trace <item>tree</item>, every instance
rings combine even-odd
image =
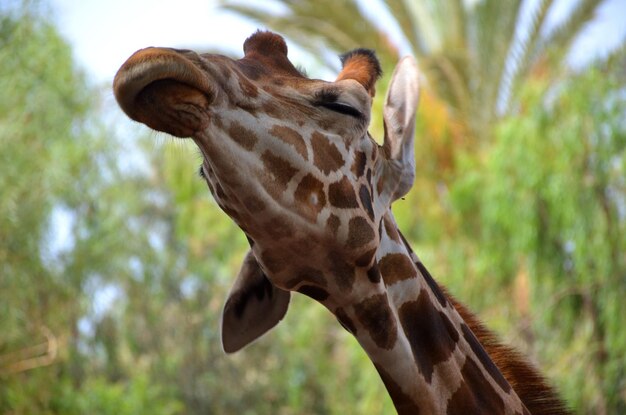
[[[83,81],[72,66],[69,50],[50,25],[37,18],[32,10],[4,10],[0,17],[0,86],[4,92],[0,106],[0,232],[0,329],[3,335],[0,341],[0,408],[20,407],[27,412],[36,412],[46,397],[40,391],[53,382],[54,374],[50,371],[34,373],[37,368],[47,366],[59,359],[65,359],[63,343],[72,337],[71,326],[81,304],[74,301],[81,281],[62,282],[59,259],[46,242],[53,239],[51,218],[54,213],[60,213],[76,175],[89,157],[86,145],[77,142],[87,108],[87,96],[74,86]],[[22,377],[29,378],[28,384],[18,382]]]
[[[449,191],[454,216],[464,221],[459,240],[446,243],[447,252],[475,251],[459,255],[468,259],[460,289],[480,297],[475,282],[486,276],[491,287],[502,287],[493,303],[507,306],[485,305],[486,311],[498,320],[502,314],[512,316],[518,345],[541,361],[561,387],[569,402],[586,413],[621,413],[626,407],[624,398],[626,367],[621,351],[626,345],[626,335],[615,326],[625,315],[616,308],[626,292],[626,231],[626,221],[623,212],[626,200],[624,173],[626,166],[626,126],[622,121],[626,111],[623,79],[615,69],[618,62],[608,62],[562,82],[559,91],[548,101],[542,98],[546,80],[535,80],[524,88],[525,109],[519,116],[504,120],[496,126],[494,143],[480,155],[465,155],[464,162],[465,177],[456,181]]]
[[[99,289],[111,287],[119,275],[129,275],[129,260],[143,241],[129,231],[126,221],[141,200],[131,196],[144,193],[132,193],[126,204],[107,205],[107,196],[116,192],[118,196],[146,183],[134,176],[119,183],[118,143],[104,134],[102,124],[95,118],[97,92],[88,85],[72,61],[70,48],[47,19],[45,7],[35,2],[19,2],[0,9],[0,85],[4,92],[0,106],[0,271],[0,407],[1,413],[140,413],[138,407],[149,413],[173,414],[177,401],[165,401],[157,386],[148,391],[141,374],[124,385],[114,381],[124,369],[112,364],[98,372],[98,356],[116,349],[118,339],[108,335],[103,347],[91,353],[89,330],[103,331],[105,318],[94,320],[92,301]]]

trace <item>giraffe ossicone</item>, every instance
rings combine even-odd
[[[381,70],[373,51],[359,48],[342,56],[343,68],[333,83],[307,78],[288,60],[285,40],[277,34],[259,31],[244,41],[244,57],[236,60],[221,56],[167,48],[149,48],[138,51],[123,64],[113,81],[116,100],[129,117],[159,131],[193,139],[203,155],[201,172],[218,205],[232,218],[247,236],[251,246],[224,307],[222,319],[222,341],[225,352],[236,352],[275,326],[286,314],[292,290],[312,297],[333,313],[344,328],[354,335],[374,363],[399,414],[486,414],[567,413],[554,392],[520,354],[498,342],[466,309],[439,287],[398,230],[390,208],[393,202],[407,193],[413,184],[415,172],[413,134],[419,94],[417,65],[411,56],[400,60],[391,78],[383,111],[385,136],[381,147],[368,134],[372,99]]]

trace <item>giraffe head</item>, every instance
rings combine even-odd
[[[416,63],[409,56],[401,60],[392,76],[383,112],[385,131],[384,144],[379,147],[367,132],[376,79],[381,75],[380,66],[373,52],[359,48],[342,56],[343,68],[334,82],[310,79],[294,67],[287,57],[287,45],[281,36],[268,32],[256,32],[244,42],[244,58],[235,60],[222,56],[175,49],[149,48],[138,51],[124,63],[114,79],[114,93],[120,105],[130,118],[175,136],[193,138],[204,157],[200,170],[218,204],[246,234],[252,245],[225,307],[223,319],[223,342],[226,351],[235,351],[273,327],[286,313],[290,291],[298,290],[321,302],[332,310],[350,301],[365,290],[379,290],[381,282],[368,277],[367,270],[374,264],[379,241],[381,219],[393,201],[404,195],[412,186],[414,175],[413,137],[418,91]]]

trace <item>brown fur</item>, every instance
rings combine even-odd
[[[398,310],[398,317],[411,348],[420,373],[424,378],[426,382],[431,383],[435,365],[447,361],[454,351],[459,338],[459,333],[446,315],[442,312],[437,310],[432,303],[426,289],[422,289],[416,301],[409,301],[402,304]]]
[[[343,67],[336,80],[337,81],[345,79],[353,79],[359,82],[369,92],[372,97],[375,95],[375,83],[382,73],[380,64],[373,51],[366,49],[356,49],[341,56]]]
[[[503,344],[498,340],[496,335],[487,329],[474,314],[443,289],[445,294],[471,329],[499,369],[528,409],[532,415],[555,415],[571,413],[560,399],[557,393],[547,381],[523,355],[513,348]]]
[[[497,414],[504,413],[505,405],[502,399],[488,382],[484,382],[484,378],[481,370],[477,363],[470,357],[468,357],[461,371],[464,381],[450,399],[447,410],[447,414]],[[473,393],[478,389],[481,393]]]

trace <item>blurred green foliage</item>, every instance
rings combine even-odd
[[[297,294],[286,318],[273,332],[238,354],[225,356],[218,337],[221,307],[247,247],[244,236],[218,208],[195,173],[201,157],[188,143],[168,138],[155,147],[154,137],[133,129],[129,134],[141,137],[131,142],[103,122],[96,89],[90,88],[71,60],[71,51],[39,8],[28,2],[18,10],[0,10],[0,195],[0,414],[300,414],[393,413],[393,407],[374,368],[359,347],[324,308]],[[399,223],[433,274],[507,339],[535,359],[579,413],[626,413],[626,315],[621,299],[626,298],[626,96],[623,54],[576,74],[555,78],[532,77],[518,93],[519,110],[491,124],[488,139],[475,143],[462,140],[443,106],[426,94],[418,122],[416,187],[395,209]]]

